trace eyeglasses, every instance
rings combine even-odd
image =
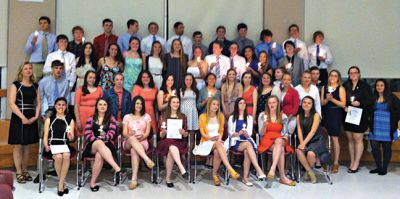
[[[350,76],[352,74],[358,74],[360,72],[349,72]]]

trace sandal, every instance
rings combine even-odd
[[[27,183],[26,182],[26,180],[23,174],[16,174],[16,178],[18,183],[23,184]]]
[[[90,188],[92,192],[96,192],[100,190],[98,189],[101,188],[97,185],[93,187],[90,187]]]
[[[146,162],[147,167],[151,169],[155,166],[155,163],[151,160],[150,160]]]
[[[235,180],[239,178],[240,177],[240,173],[239,175],[234,169],[230,169],[232,170],[229,170],[229,174],[231,177],[231,178]]]
[[[249,187],[252,187],[253,185],[253,183],[247,180],[248,181],[242,180],[242,183]]]
[[[267,178],[267,182],[265,186],[265,188],[271,188],[272,186],[272,182],[274,181],[275,177],[276,176],[268,175]]]
[[[221,185],[221,181],[217,175],[214,175],[213,177],[214,185],[216,186],[220,186]]]
[[[23,172],[22,173],[23,177],[24,175],[25,181],[32,181],[33,179],[27,171]]]
[[[138,182],[136,180],[132,180],[132,181],[129,185],[129,189],[132,190],[136,189],[138,185]]]
[[[331,171],[333,173],[338,173],[339,169],[339,164],[334,164]]]
[[[294,181],[286,182],[280,181],[280,183],[285,185],[292,186],[296,186],[296,182]]]

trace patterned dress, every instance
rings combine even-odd
[[[113,83],[114,74],[120,72],[121,69],[120,69],[118,65],[112,68],[106,64],[104,63],[101,69],[100,74],[100,78],[99,87],[100,85],[103,89],[103,91],[105,91],[113,87],[114,86]]]
[[[187,116],[187,130],[197,130],[199,129],[198,116],[198,112],[196,106],[196,95],[194,91],[190,90],[187,90],[183,93],[181,93],[181,106],[180,108],[181,112]]]
[[[142,68],[142,59],[140,58],[132,58],[126,57],[125,60],[125,66],[123,74],[124,76],[124,83],[123,87],[128,91],[131,92],[133,85],[135,84],[139,74],[141,72]]]
[[[392,141],[391,134],[393,132],[390,132],[391,128],[390,123],[390,112],[387,108],[388,104],[385,102],[376,102],[375,106],[374,117],[374,124],[372,132],[368,135],[370,140],[381,141]]]
[[[126,124],[128,128],[128,132],[130,136],[136,136],[136,137],[144,135],[147,129],[147,125],[149,121],[152,121],[149,114],[145,113],[141,118],[136,120],[132,119],[132,114],[125,115],[123,119],[123,124]],[[143,146],[145,150],[148,150],[149,146],[148,140],[146,139],[140,142],[142,146]],[[122,145],[125,146],[125,144]]]
[[[263,94],[259,96],[257,103],[257,107],[256,118],[258,118],[259,114],[264,111],[265,111],[267,100],[270,95],[271,97],[272,90],[271,88],[271,91],[266,94]]]
[[[239,84],[237,83],[234,84],[234,86],[233,90],[228,90],[228,84],[225,83],[224,90],[221,90],[221,93],[225,100],[224,100],[226,111],[229,113],[233,113],[234,109],[235,102],[239,95]]]

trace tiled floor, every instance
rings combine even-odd
[[[299,198],[314,199],[339,199],[344,198],[359,199],[376,199],[383,198],[387,199],[400,197],[400,165],[391,166],[389,173],[385,176],[372,175],[367,172],[371,169],[363,166],[357,174],[348,174],[344,166],[341,167],[338,174],[333,175],[333,186],[323,182],[315,184],[311,184],[308,182],[299,183],[296,187],[288,187],[275,182],[271,189],[264,189],[265,182],[255,182],[255,186],[251,187],[247,187],[239,181],[234,181],[229,185],[223,185],[219,187],[215,187],[210,179],[210,173],[205,172],[201,172],[199,178],[200,181],[195,184],[187,184],[181,177],[174,179],[175,187],[171,189],[166,187],[165,182],[158,184],[153,184],[149,183],[149,177],[145,173],[141,175],[140,185],[136,190],[132,191],[128,189],[129,180],[123,184],[118,186],[112,186],[107,180],[113,180],[110,171],[103,171],[99,184],[101,187],[99,192],[94,193],[90,191],[88,183],[79,192],[76,188],[74,174],[74,170],[70,171],[68,177],[68,186],[70,189],[70,193],[62,198],[102,199],[101,198],[109,199],[116,198],[122,199],[131,198],[149,199],[154,198],[170,199],[187,198],[195,198],[209,199],[213,198],[228,199],[240,198],[245,199],[256,199],[260,198],[265,199],[274,198],[294,199]],[[28,183],[23,185],[16,183],[15,186],[14,197],[17,199],[34,199],[41,198],[46,199],[59,198],[56,194],[56,180],[49,178],[46,183],[46,190],[42,193],[38,193],[38,184]]]

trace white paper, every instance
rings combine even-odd
[[[66,153],[70,152],[68,146],[66,145],[50,145],[51,153],[53,154]]]
[[[182,139],[182,135],[180,134],[179,130],[182,129],[183,124],[183,120],[181,119],[168,119],[167,122],[167,138],[172,139]]]
[[[361,118],[363,110],[361,108],[357,108],[352,106],[349,106],[345,121],[347,123],[353,124],[355,125],[359,125],[360,123]]]

